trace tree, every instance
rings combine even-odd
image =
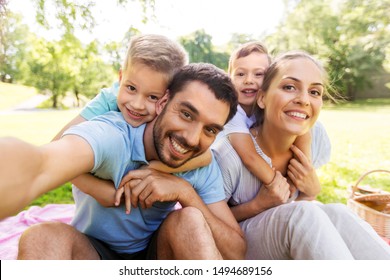
[[[212,42],[212,36],[208,34],[203,30],[198,30],[186,36],[179,37],[179,42],[181,43],[188,53],[190,62],[204,62],[211,63],[222,69],[227,69],[227,67],[229,56],[227,53],[215,51]]]
[[[387,13],[390,4],[390,0],[355,0],[326,2],[319,0],[286,1],[290,9],[285,19],[278,28],[277,32],[268,38],[268,42],[276,52],[294,49],[302,49],[319,57],[326,65],[332,82],[337,90],[349,99],[354,99],[357,91],[369,87],[371,83],[372,75],[383,70],[383,63],[385,56],[385,50],[390,38],[389,19]]]
[[[70,0],[33,0],[36,7],[36,18],[37,22],[46,27],[53,26],[53,24],[48,22],[48,14],[54,10],[55,12],[53,19],[57,19],[57,27],[61,30],[63,30],[63,35],[68,33],[73,34],[76,27],[78,27],[82,29],[91,31],[96,24],[94,16],[90,10],[95,6],[95,1],[91,0],[78,0],[77,2]],[[154,13],[155,0],[130,0],[131,1],[136,1],[140,2],[143,8],[143,15],[144,13],[143,21],[147,22],[147,14],[150,9]],[[125,5],[129,0],[117,0],[117,5]]]
[[[21,76],[23,73],[19,67],[18,62],[20,62],[24,56],[24,54],[26,47],[25,38],[29,37],[28,36],[28,27],[21,23],[21,16],[15,14],[8,10],[7,10],[5,6],[0,6],[2,9],[0,13],[0,80],[4,82],[5,81],[10,81]]]

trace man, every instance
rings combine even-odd
[[[174,175],[148,170],[135,170],[150,160],[159,160],[171,167],[177,167],[207,150],[225,124],[236,112],[237,100],[233,85],[227,75],[211,64],[190,64],[182,69],[173,79],[168,94],[158,101],[156,110],[158,115],[155,120],[137,128],[130,127],[119,113],[112,112],[69,129],[61,139],[40,147],[35,147],[15,139],[0,139],[0,195],[6,203],[0,205],[0,218],[10,215],[36,197],[81,174],[91,172],[100,178],[112,180],[117,188],[123,176],[130,170],[131,188],[132,207],[130,215],[126,215],[123,207],[103,208],[90,196],[75,190],[76,214],[71,226],[57,223],[40,225],[32,228],[21,237],[19,257],[35,259],[143,259],[147,258],[170,259],[228,259],[243,258],[245,249],[243,235],[225,202],[221,174],[215,160],[208,166],[180,174]],[[181,210],[172,212],[176,200],[183,206]]]

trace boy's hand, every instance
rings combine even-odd
[[[276,206],[283,204],[287,202],[290,196],[290,186],[288,183],[286,178],[278,171],[276,171],[275,176],[273,180],[270,184],[264,186],[264,188],[260,188],[260,190],[257,195],[257,199],[263,204],[270,206],[268,208]]]
[[[128,196],[131,206],[137,208],[139,203],[142,208],[150,208],[154,202],[178,201],[184,205],[186,205],[186,201],[190,201],[194,191],[191,185],[183,179],[167,173],[151,169],[142,169],[130,171],[122,180],[119,188],[126,186],[129,190]],[[126,196],[126,188],[124,191]]]
[[[116,191],[115,196],[115,206],[119,206],[122,199],[123,194],[124,192],[125,211],[126,214],[130,214],[131,208],[131,191],[130,180],[122,185],[122,183]],[[132,181],[136,181],[140,182],[140,180],[135,179]]]
[[[294,144],[291,149],[295,157],[289,161],[287,174],[293,184],[299,191],[304,193],[309,196],[313,196],[317,195],[320,191],[320,183],[315,170],[311,163],[310,159],[306,157],[306,155],[297,147]]]

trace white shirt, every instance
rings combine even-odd
[[[212,146],[213,153],[214,153],[221,170],[224,181],[225,199],[234,205],[240,204],[251,200],[256,196],[262,184],[245,166],[239,156],[230,143],[227,136],[219,138]],[[315,168],[318,168],[329,161],[330,157],[331,149],[330,141],[325,129],[321,123],[316,122],[311,131],[312,133],[312,141],[311,145],[312,155],[312,163]],[[252,138],[257,152],[271,167],[272,165],[271,160],[261,149],[252,136]]]

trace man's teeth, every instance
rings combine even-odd
[[[295,112],[289,112],[288,115],[299,118],[304,119],[308,118],[307,117],[307,115],[303,113]]]
[[[186,154],[184,153],[188,152],[188,150],[183,148],[177,143],[172,139],[171,138],[171,143],[174,149],[178,152],[182,154]]]

